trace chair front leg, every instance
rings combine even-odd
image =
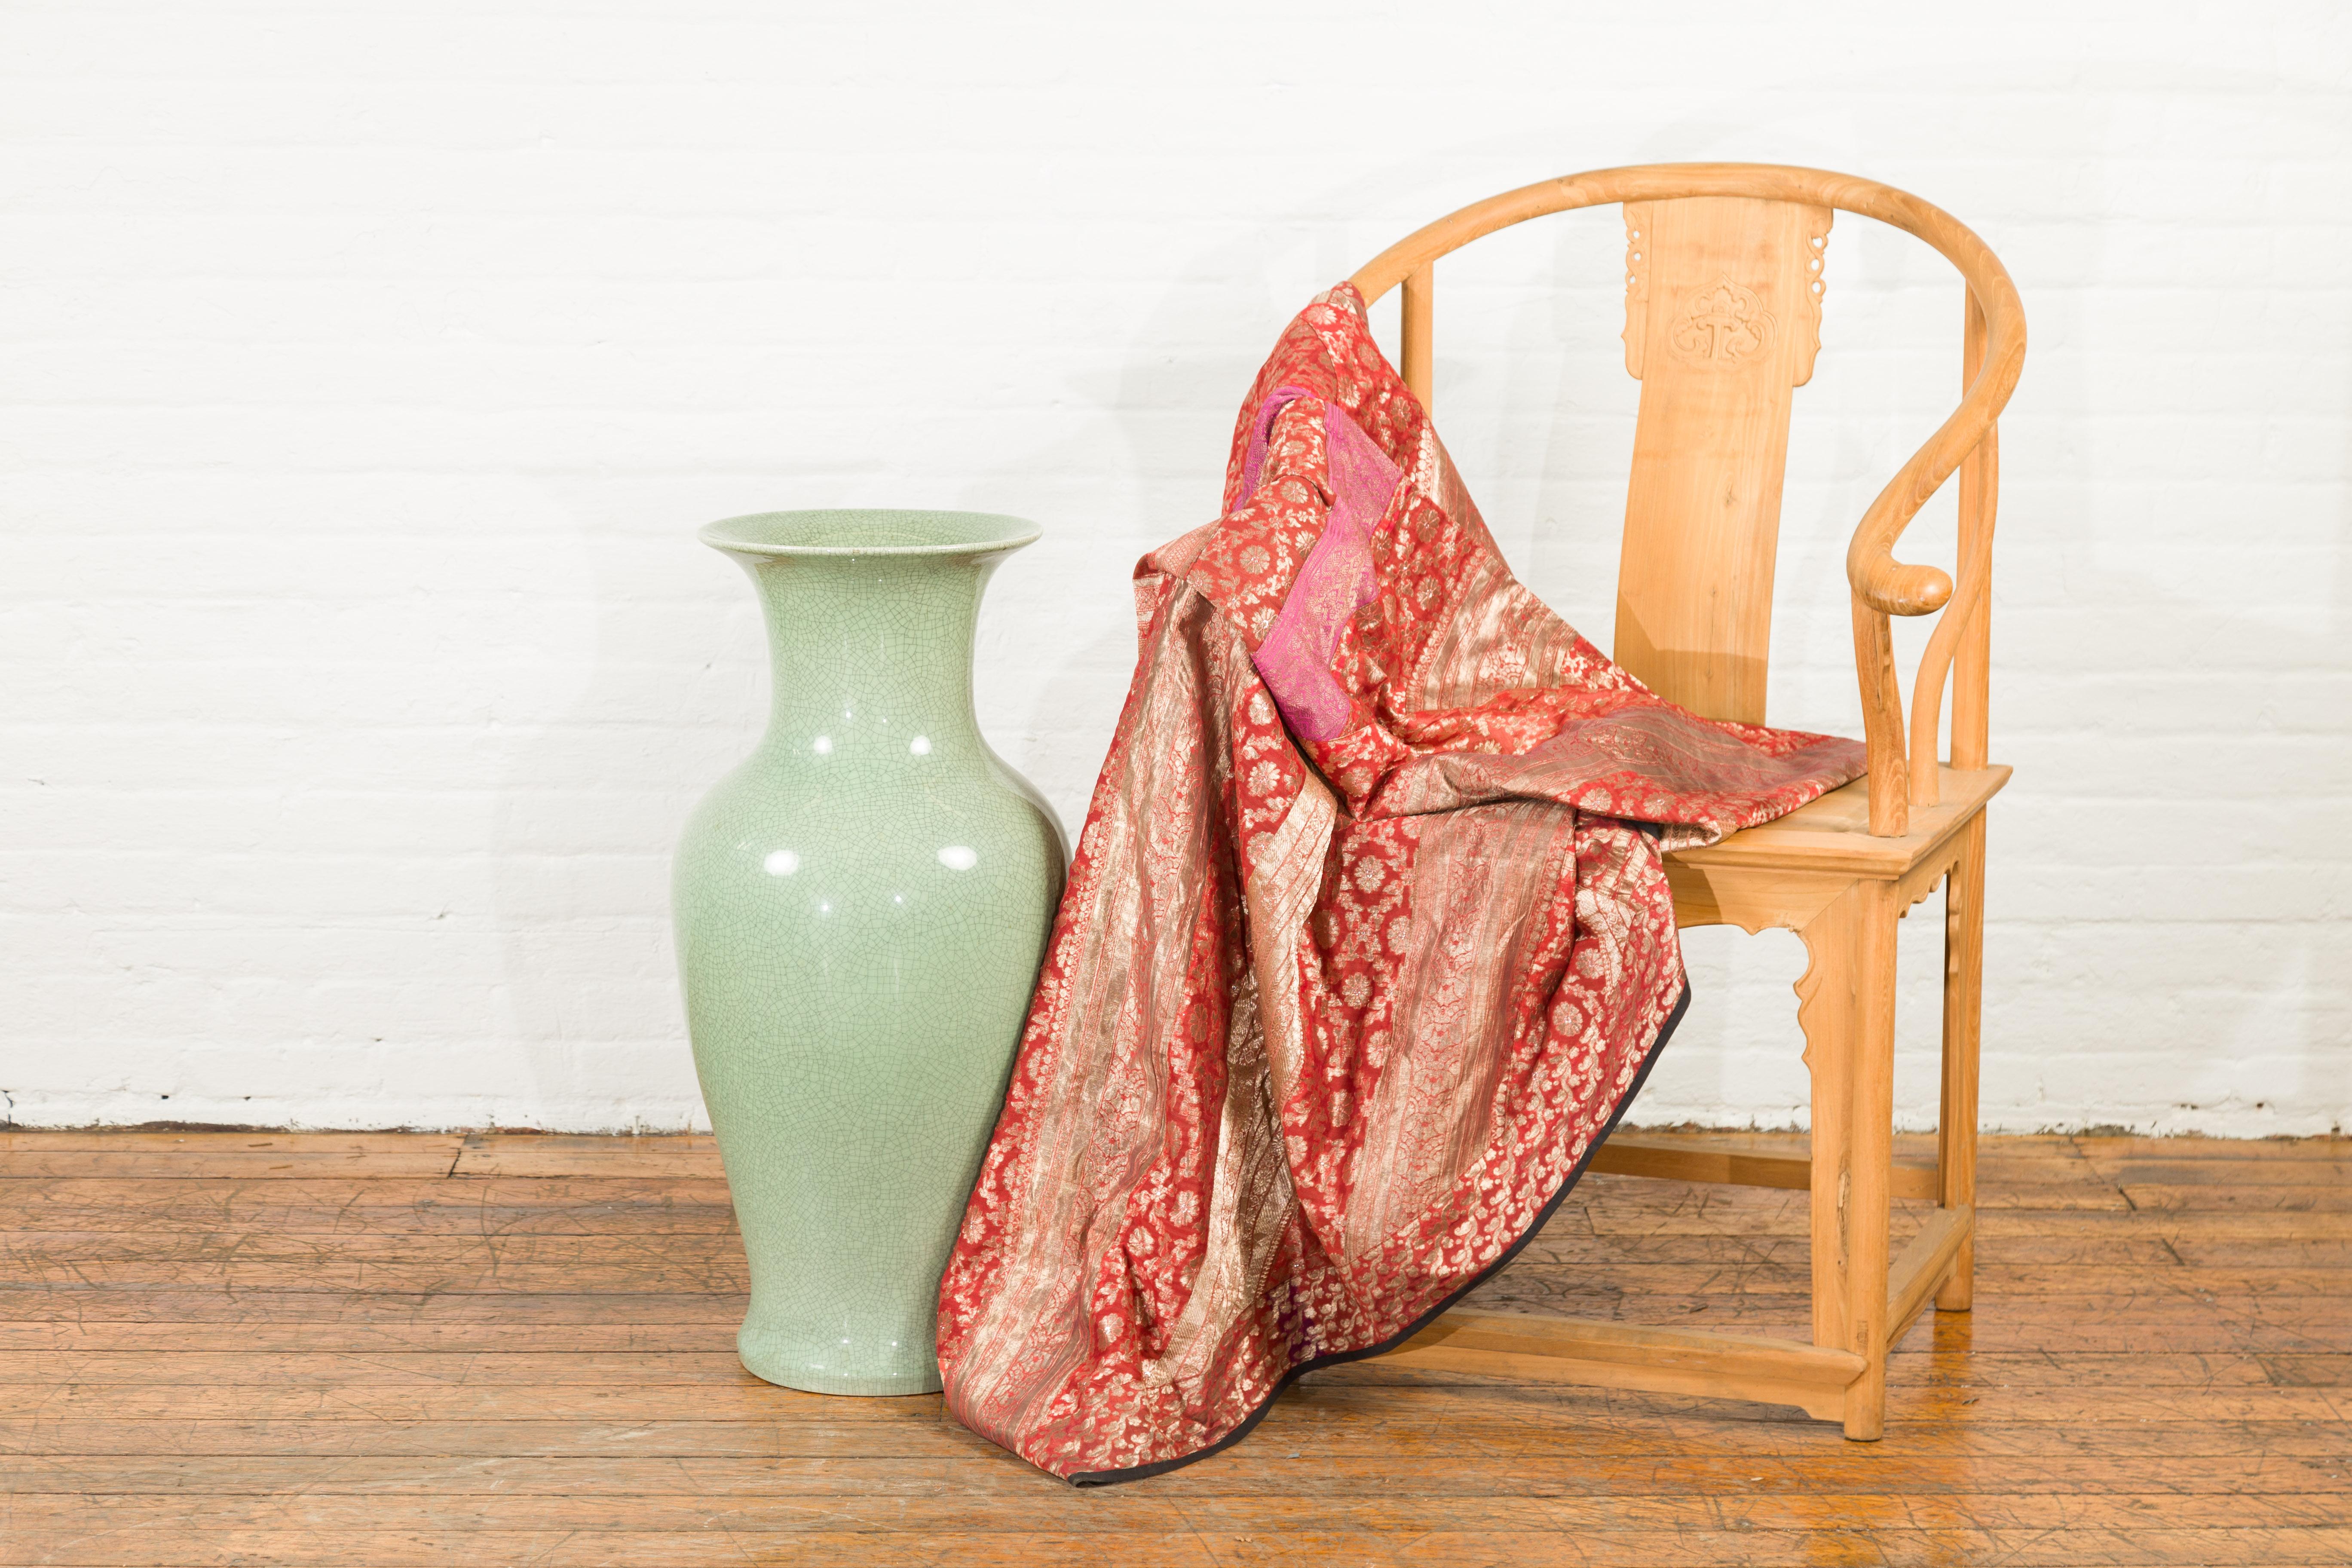
[[[1982,966],[1986,815],[1980,810],[1963,830],[1962,853],[1947,879],[1941,1091],[1937,1148],[1938,1204],[1946,1208],[1975,1205]],[[1938,1310],[1970,1310],[1973,1292],[1973,1230],[1956,1253],[1949,1277],[1936,1295]]]
[[[1849,1439],[1875,1440],[1883,1432],[1886,1355],[1890,1185],[1892,1173],[1892,1074],[1897,901],[1892,883],[1856,881],[1801,931],[1811,963],[1798,985],[1811,1086],[1811,1255],[1814,1343],[1861,1354],[1868,1366],[1845,1392],[1844,1429]]]

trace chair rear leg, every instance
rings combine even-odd
[[[1980,810],[1965,829],[1962,853],[1947,880],[1941,1098],[1938,1131],[1938,1202],[1942,1206],[1975,1205],[1982,969],[1985,815]],[[1974,1233],[1958,1248],[1950,1275],[1935,1297],[1938,1310],[1965,1311],[1972,1308]]]

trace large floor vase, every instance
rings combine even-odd
[[[762,601],[773,664],[772,719],[758,749],[705,796],[687,826],[676,862],[673,908],[693,1049],[750,1263],[751,1300],[737,1342],[743,1365],[768,1382],[834,1394],[908,1394],[940,1388],[934,1350],[936,1289],[1003,1095],[1065,872],[1061,828],[1038,793],[991,752],[978,730],[970,687],[976,621],[985,581],[1003,558],[1038,537],[1034,524],[998,515],[910,511],[806,511],[750,515],[709,525],[699,536],[745,566]]]

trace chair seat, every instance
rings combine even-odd
[[[1858,779],[1782,817],[1731,836],[1713,846],[1673,852],[1665,858],[1670,871],[1678,867],[1824,871],[1875,879],[1896,879],[1929,860],[2010,779],[2012,770],[2002,764],[1976,771],[1940,767],[1940,801],[1935,805],[1911,807],[1909,833],[1883,838],[1868,834],[1867,779]]]

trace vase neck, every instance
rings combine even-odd
[[[738,556],[750,573],[761,599],[772,654],[772,705],[765,746],[822,756],[948,755],[983,751],[972,703],[971,675],[977,614],[982,589],[1000,555]]]

